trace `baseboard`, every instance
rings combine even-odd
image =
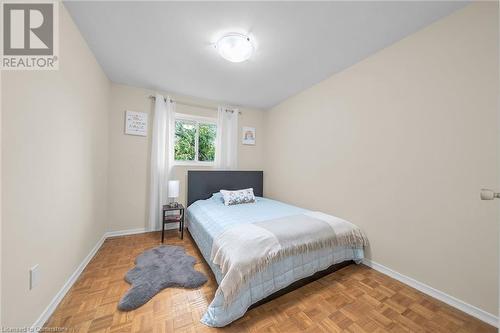
[[[105,232],[102,237],[92,249],[65,283],[32,326],[30,332],[39,332],[43,326],[53,313],[63,298],[76,281],[87,265],[95,255],[104,242],[107,238],[121,236],[137,234],[153,231],[159,231],[157,230],[149,230],[145,228],[138,228],[132,229]],[[166,230],[177,229],[178,225],[166,226]]]
[[[380,264],[365,258],[363,260],[363,264],[395,279],[420,291],[449,305],[462,311],[478,319],[495,327],[499,328],[499,318],[496,316],[465,302],[443,292],[393,270]]]
[[[138,228],[134,229],[131,229],[115,231],[109,231],[105,233],[105,238],[115,237],[129,235],[138,234],[147,232],[149,231],[145,228]]]
[[[161,231],[161,229],[157,229],[151,230],[144,228],[137,228],[135,229],[130,229],[115,231],[109,231],[104,234],[106,238],[122,236],[137,234],[144,233],[148,232]],[[174,224],[170,224],[172,225],[166,225],[165,230],[173,230],[178,228],[178,225]]]
[[[36,321],[32,326],[30,331],[39,332],[55,310],[63,298],[76,281],[87,265],[91,260],[105,241],[106,237],[104,234],[103,236],[92,249],[65,283]]]

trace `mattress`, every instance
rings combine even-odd
[[[267,269],[254,275],[244,287],[240,289],[235,301],[228,305],[224,305],[222,292],[218,289],[215,296],[201,320],[206,325],[213,327],[222,327],[243,316],[251,305],[301,279],[309,276],[334,264],[349,260],[353,260],[358,263],[363,259],[364,253],[362,248],[337,247],[318,250],[299,255],[287,257],[270,265]],[[307,212],[307,210],[270,199],[258,197],[255,203],[230,206],[225,206],[220,196],[216,195],[209,199],[196,201],[186,210],[187,226],[200,251],[214,273],[218,285],[223,277],[218,266],[211,262],[210,257],[213,240],[226,229],[236,224],[243,223],[251,223],[284,217]]]

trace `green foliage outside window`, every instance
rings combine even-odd
[[[199,124],[199,135],[198,158],[199,161],[214,161],[215,157],[215,151],[216,129],[216,125],[210,124]]]
[[[215,157],[216,124],[205,124],[187,120],[175,120],[175,136],[174,159],[178,161],[196,161],[196,132],[198,127],[199,132],[198,139],[198,161],[209,162],[214,161]]]
[[[196,128],[196,124],[192,122],[185,121],[181,121],[177,120],[175,123],[175,145],[174,156],[175,160],[188,161],[193,161],[195,158],[195,146]]]

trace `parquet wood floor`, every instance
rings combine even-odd
[[[117,302],[130,286],[123,280],[125,273],[133,266],[134,258],[145,250],[160,245],[160,233],[150,233],[112,238],[106,241],[60,304],[47,323],[45,327],[68,327],[70,332],[176,332],[180,333],[223,332],[271,332],[275,333],[316,332],[497,332],[494,328],[474,318],[378,272],[362,265],[351,265],[250,311],[242,318],[223,329],[205,327],[199,320],[213,297],[217,286],[208,265],[204,262],[190,235],[186,233],[182,242],[174,231],[167,233],[166,244],[181,245],[198,260],[195,268],[208,276],[209,280],[202,288],[195,290],[172,288],[164,290],[139,309],[129,312],[117,311]]]

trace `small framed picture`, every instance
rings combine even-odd
[[[126,110],[125,115],[125,134],[141,136],[147,136],[148,126],[148,114],[143,112],[138,112]]]
[[[256,133],[256,129],[252,127],[243,127],[242,130],[242,144],[247,145],[255,145]]]

